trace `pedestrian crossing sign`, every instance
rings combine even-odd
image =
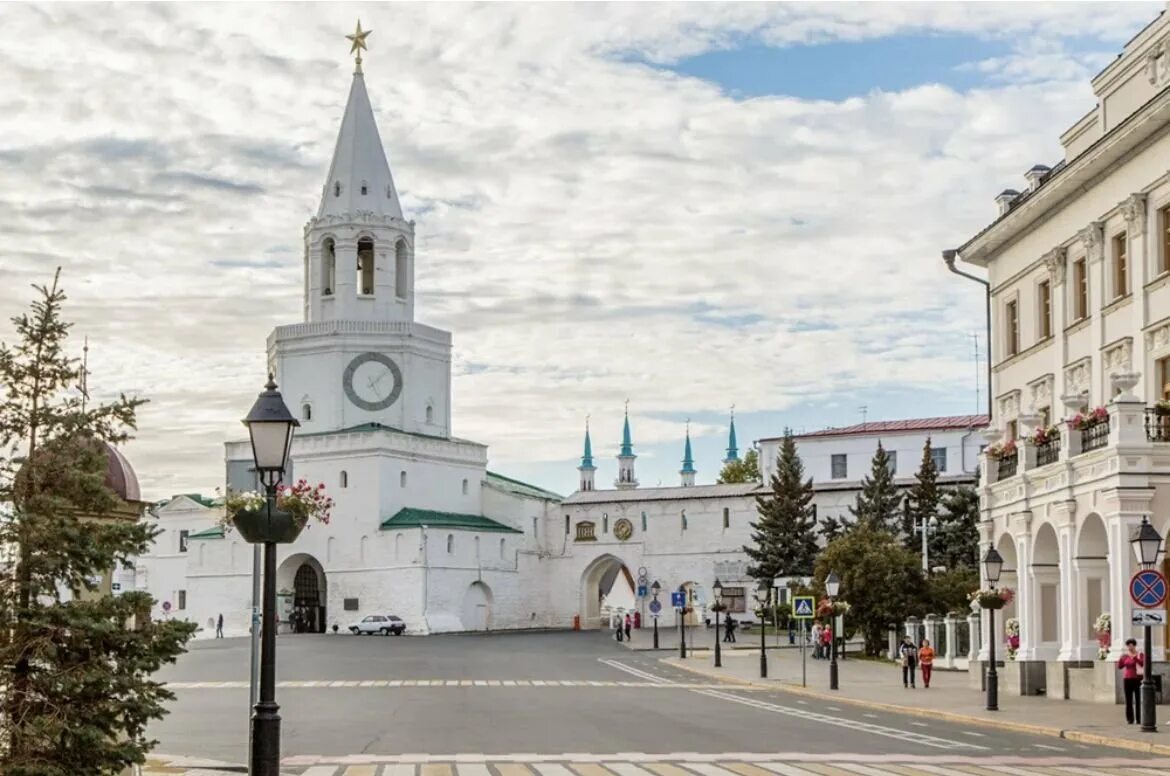
[[[814,619],[815,601],[814,596],[794,596],[793,610],[795,619],[801,620]]]

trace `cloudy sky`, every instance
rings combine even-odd
[[[418,220],[418,319],[455,332],[455,433],[490,444],[490,468],[568,493],[575,488],[583,418],[591,413],[601,482],[613,479],[623,400],[629,399],[642,484],[676,483],[685,421],[691,417],[700,483],[716,477],[729,406],[735,403],[741,444],[791,427],[808,430],[869,420],[976,411],[972,334],[983,329],[979,287],[948,274],[938,257],[993,219],[995,193],[1022,184],[1025,169],[1061,158],[1058,135],[1095,104],[1089,81],[1164,6],[1160,3],[552,4],[4,5],[0,13],[0,339],[31,293],[60,264],[77,333],[90,336],[93,387],[99,395],[124,391],[150,397],[130,453],[149,497],[213,489],[222,479],[222,440],[234,436],[263,379],[265,336],[300,315],[301,227],[315,210],[353,71],[345,36],[359,14],[370,35],[365,77],[407,216]]]

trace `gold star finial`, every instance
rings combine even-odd
[[[356,73],[362,73],[361,65],[362,61],[361,50],[368,50],[365,39],[373,30],[362,30],[359,17],[354,34],[345,36],[351,43],[351,54],[355,54]]]

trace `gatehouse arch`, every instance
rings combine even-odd
[[[628,566],[614,555],[605,554],[592,561],[583,571],[581,581],[579,610],[581,617],[581,628],[594,629],[608,625],[602,619],[602,601],[607,601],[609,605],[617,609],[634,610],[634,579]]]
[[[491,629],[491,613],[493,597],[490,587],[481,581],[476,581],[469,586],[464,595],[461,612],[461,623],[464,629],[470,631],[486,631]]]
[[[315,557],[305,553],[297,553],[285,559],[277,569],[277,592],[291,594],[287,612],[281,612],[280,617],[288,623],[289,630],[295,633],[324,633],[326,629],[327,580],[323,567]]]

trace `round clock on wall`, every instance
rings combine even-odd
[[[360,408],[372,412],[384,410],[392,405],[401,394],[403,383],[402,373],[398,365],[386,355],[373,352],[367,352],[358,355],[351,360],[344,371],[342,379],[344,392],[351,403]]]

